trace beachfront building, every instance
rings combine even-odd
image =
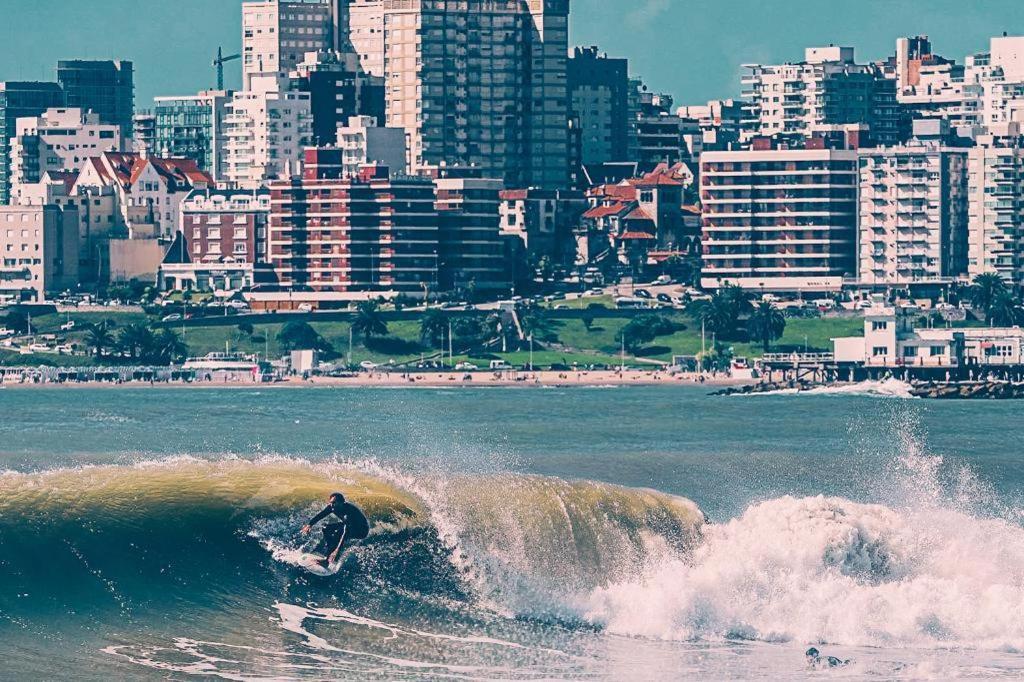
[[[270,182],[271,208],[268,229],[268,259],[279,285],[278,290],[256,291],[247,297],[255,308],[289,309],[305,304],[320,307],[338,306],[348,301],[403,294],[422,296],[426,290],[437,290],[439,231],[433,182],[428,177],[391,175],[386,167],[368,166],[355,176],[344,176],[341,150],[334,148],[312,148],[305,150],[302,173]]]
[[[573,244],[573,230],[580,216],[587,209],[587,202],[583,193],[575,190],[544,190],[530,188],[503,190],[500,195],[500,227],[502,234],[520,240],[522,249],[534,260],[548,255],[557,264],[571,265],[575,259],[575,250]]]
[[[232,292],[254,285],[255,266],[266,262],[267,228],[270,210],[270,194],[268,190],[247,191],[206,189],[192,191],[181,203],[181,229],[162,262],[158,281],[163,290],[193,290],[223,292]]]
[[[1024,330],[1017,328],[915,328],[915,323],[924,313],[914,306],[888,306],[882,297],[876,297],[871,308],[865,311],[863,336],[834,339],[834,361],[842,377],[851,371],[882,370],[890,372],[901,369],[932,370],[935,377],[945,378],[944,373],[959,377],[973,370],[978,378],[983,371],[999,368],[1024,366]]]
[[[457,171],[437,177],[434,181],[438,219],[438,286],[440,290],[485,295],[493,299],[498,295],[509,291],[511,284],[511,269],[507,263],[499,226],[500,218],[499,210],[500,196],[503,184],[500,180],[464,177]]]
[[[684,167],[680,164],[672,166],[662,164],[640,177],[590,188],[586,193],[587,206],[575,231],[576,251],[576,265],[612,267],[629,270],[635,275],[652,263],[655,253],[661,258],[688,255],[696,248],[697,234],[684,219],[683,198]]]
[[[714,289],[727,282],[755,291],[839,291],[845,278],[856,275],[856,261],[858,160],[856,150],[808,149],[757,149],[748,151],[710,152],[701,155],[700,187],[702,208],[703,286]]]
[[[226,150],[225,120],[227,113],[227,105],[233,93],[226,91],[205,91],[194,95],[175,97],[156,97],[154,101],[154,124],[152,145],[149,149],[153,155],[166,158],[188,158],[194,160],[199,168],[207,172],[216,180],[223,179]]]
[[[969,179],[968,274],[972,278],[984,273],[997,273],[1007,281],[1018,285],[1024,283],[1024,238],[1021,234],[1020,225],[1024,224],[1024,140],[1021,136],[1020,124],[1012,123],[1003,127],[1006,135],[1000,138],[993,136],[982,136],[978,138],[979,145],[969,151]]]
[[[11,189],[13,202],[17,203],[25,185],[39,182],[46,172],[77,171],[87,159],[111,151],[122,151],[121,133],[116,125],[101,123],[97,114],[89,113],[76,108],[52,108],[35,117],[26,117],[17,119],[16,136],[11,139]]]
[[[968,213],[967,208],[967,149],[944,146],[943,138],[948,136],[948,123],[939,119],[915,121],[915,138],[906,146],[860,149],[859,248],[858,277],[862,285],[908,286],[914,283],[948,283],[967,274]]]
[[[287,175],[289,165],[299,162],[302,158],[302,149],[312,142],[312,122],[309,93],[282,89],[280,81],[272,76],[252,78],[250,90],[235,93],[227,105],[224,177],[227,184],[235,188],[254,189],[261,187],[265,181]]]
[[[78,274],[78,212],[72,207],[51,206],[0,206],[0,303],[32,302],[40,303],[46,300],[49,293],[61,291],[76,286]]]

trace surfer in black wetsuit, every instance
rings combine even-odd
[[[314,552],[326,557],[324,565],[328,565],[336,559],[348,540],[365,539],[369,533],[369,523],[366,517],[358,507],[347,502],[341,493],[335,492],[330,495],[327,506],[315,516],[301,529],[303,534],[308,534],[316,524],[330,515],[334,515],[340,522],[326,524],[323,529],[323,535]]]

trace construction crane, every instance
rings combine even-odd
[[[241,59],[241,54],[236,54],[225,57],[222,52],[222,48],[218,47],[217,55],[213,62],[213,66],[217,69],[217,90],[224,90],[224,64],[228,62]]]

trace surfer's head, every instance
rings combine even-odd
[[[339,505],[345,503],[345,499],[343,494],[339,492],[333,492],[329,497],[329,503]]]

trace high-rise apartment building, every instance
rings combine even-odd
[[[125,141],[129,143],[132,130],[134,107],[134,88],[133,63],[129,61],[113,60],[96,61],[80,60],[62,60],[57,63],[57,80],[66,94],[66,106],[78,108],[98,114],[100,122],[118,126]]]
[[[153,147],[152,151],[159,156],[173,158],[188,158],[194,160],[200,168],[208,172],[218,181],[224,177],[227,138],[225,129],[228,104],[232,99],[233,93],[226,91],[206,91],[191,96],[155,98],[154,114],[155,118]]]
[[[455,177],[440,177],[434,180],[439,224],[439,285],[442,290],[495,293],[507,291],[511,287],[510,273],[500,232],[500,194],[504,184],[499,180],[459,177],[456,172]]]
[[[566,76],[569,0],[384,0],[384,69],[388,126],[407,129],[413,169],[447,166],[475,166],[483,176],[503,179],[514,186],[564,187],[568,182],[569,106]]]
[[[336,31],[338,38],[338,51],[344,54],[353,54],[357,57],[360,71],[365,75],[384,78],[384,25],[383,14],[384,0],[337,0]]]
[[[909,136],[909,120],[896,101],[895,82],[885,76],[877,66],[857,64],[854,60],[854,49],[849,47],[806,48],[804,61],[779,65],[744,64],[748,72],[742,77],[743,98],[748,101],[748,113],[744,123],[744,140],[754,137],[793,136],[811,137],[826,126],[848,124],[867,124],[876,144],[899,144]]]
[[[151,151],[155,148],[156,128],[156,114],[151,110],[141,110],[136,112],[133,118],[133,126],[131,150],[136,152]]]
[[[312,143],[312,119],[310,111],[310,94],[303,92],[278,90],[279,81],[274,75],[252,79],[252,89],[235,93],[227,105],[225,159],[223,178],[227,183],[240,188],[258,188],[265,180],[280,177],[285,173],[287,164],[301,161],[303,148]]]
[[[12,197],[17,198],[25,185],[38,182],[45,172],[78,171],[87,159],[111,151],[122,151],[122,138],[118,126],[100,123],[98,115],[75,108],[48,109],[39,116],[18,118],[17,122],[16,135],[11,141],[11,177]]]
[[[573,56],[568,60],[568,80],[572,113],[579,119],[581,142],[581,158],[583,165],[628,160],[629,126],[629,92],[628,61],[624,59],[614,59],[599,53],[597,47],[575,48]]]
[[[261,77],[287,78],[307,53],[333,50],[335,46],[334,29],[334,13],[332,0],[260,0],[245,2],[242,6],[243,38],[243,78],[244,90],[252,89],[254,79]]]
[[[1024,284],[1024,236],[1021,231],[1024,220],[1024,138],[1020,137],[1021,128],[1017,123],[1005,127],[1014,134],[1000,141],[991,136],[979,137],[979,145],[969,151],[968,190],[969,194],[968,215],[968,271],[970,278],[987,273],[995,273],[1014,284]]]
[[[270,182],[271,210],[269,225],[268,258],[280,285],[296,293],[283,298],[293,303],[298,298],[316,305],[362,297],[371,292],[399,292],[422,295],[425,289],[433,289],[437,278],[438,222],[433,183],[427,177],[391,176],[386,168],[371,165],[354,177],[343,177],[340,149],[306,149],[302,174]]]
[[[385,119],[383,78],[362,73],[358,59],[355,55],[333,52],[308,53],[292,73],[293,89],[309,93],[312,122],[313,145],[326,146],[334,143],[338,127],[348,122],[351,117],[361,116],[372,117],[376,125],[382,125]]]
[[[859,278],[862,284],[908,285],[913,283],[949,281],[966,274],[968,233],[967,188],[967,149],[944,146],[941,132],[928,138],[918,135],[906,146],[860,150],[859,247]],[[942,120],[921,120],[915,127],[915,134],[928,126],[940,131],[949,127]]]
[[[42,82],[0,82],[0,205],[10,203],[11,180],[10,175],[11,160],[10,153],[11,139],[16,135],[18,118],[37,116],[50,108],[66,106],[64,92],[58,84]]]
[[[701,158],[701,188],[703,235],[704,285],[714,288],[727,281],[752,289],[812,290],[818,288],[839,288],[843,279],[856,273],[856,235],[858,168],[857,151],[818,149],[766,149],[760,150],[704,153]]]

